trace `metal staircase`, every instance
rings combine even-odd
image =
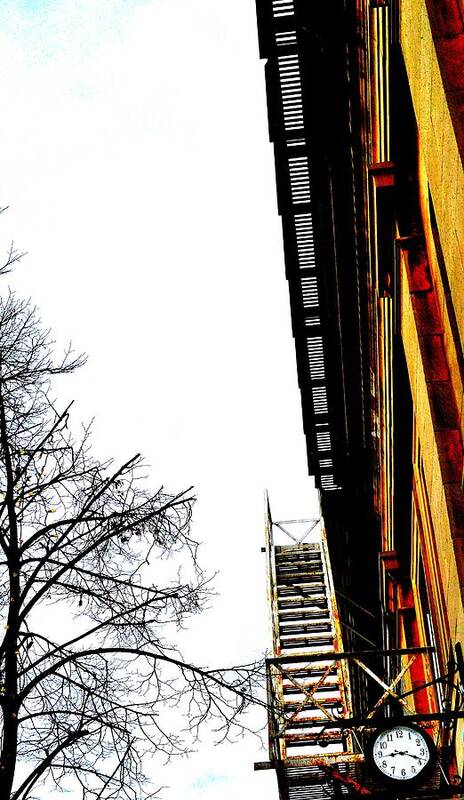
[[[429,674],[431,647],[406,647],[387,650],[344,651],[338,610],[324,531],[318,520],[272,521],[268,502],[266,512],[266,548],[268,571],[269,606],[271,614],[273,651],[267,662],[269,761],[255,763],[255,769],[276,769],[280,800],[329,800],[333,798],[370,796],[385,799],[392,796],[392,791],[374,769],[367,755],[373,734],[389,725],[409,723],[422,725],[435,737],[439,725],[464,717],[464,710],[418,712],[417,698],[424,688],[421,684],[411,690],[410,670],[417,662],[425,676]],[[436,759],[430,771],[415,785],[394,788],[394,798],[400,793],[404,800],[416,800],[418,796],[432,798],[462,796],[464,788],[446,779],[443,765]],[[351,680],[359,682],[361,674],[370,682],[368,704],[353,714]],[[275,544],[274,535],[289,537],[293,544]]]
[[[356,763],[363,757],[353,751],[353,734],[336,725],[337,720],[351,716],[351,706],[348,669],[345,661],[336,657],[343,649],[337,609],[324,533],[321,529],[316,532],[314,521],[304,520],[273,523],[268,507],[266,529],[270,603],[273,639],[273,655],[268,660],[269,742],[271,763],[277,768],[280,795],[283,800],[302,800],[316,797],[331,780],[333,771],[340,773],[339,792],[346,795],[353,780],[350,776]],[[274,545],[275,531],[292,538],[293,544]],[[303,535],[296,539],[294,532],[303,525]],[[304,541],[311,532],[314,541]]]

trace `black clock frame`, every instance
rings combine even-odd
[[[438,757],[437,749],[433,740],[429,733],[420,726],[413,723],[409,723],[406,716],[402,722],[397,721],[389,725],[387,720],[369,737],[365,750],[365,761],[369,766],[372,773],[376,778],[389,787],[394,786],[399,792],[403,788],[408,791],[412,785],[413,786],[422,784],[426,778],[432,774],[436,765]],[[386,775],[378,768],[373,755],[375,741],[381,733],[385,733],[399,727],[405,727],[421,734],[425,740],[429,749],[430,755],[429,761],[423,768],[418,775],[407,779],[399,779]]]

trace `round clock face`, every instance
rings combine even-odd
[[[375,765],[382,775],[393,781],[410,781],[419,777],[430,763],[432,758],[431,747],[427,736],[418,729],[405,725],[399,725],[385,730],[375,737],[372,747],[372,754]]]

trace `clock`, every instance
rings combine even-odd
[[[399,786],[408,785],[414,781],[419,781],[429,774],[435,764],[436,752],[434,744],[430,736],[420,727],[405,723],[389,727],[375,734],[372,738],[369,745],[369,759],[374,770],[383,781]]]

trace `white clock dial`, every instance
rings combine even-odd
[[[429,762],[431,757],[430,749],[426,737],[418,730],[402,724],[381,732],[374,741],[373,748],[373,761],[381,773],[390,779],[401,781],[412,780],[420,775]]]

